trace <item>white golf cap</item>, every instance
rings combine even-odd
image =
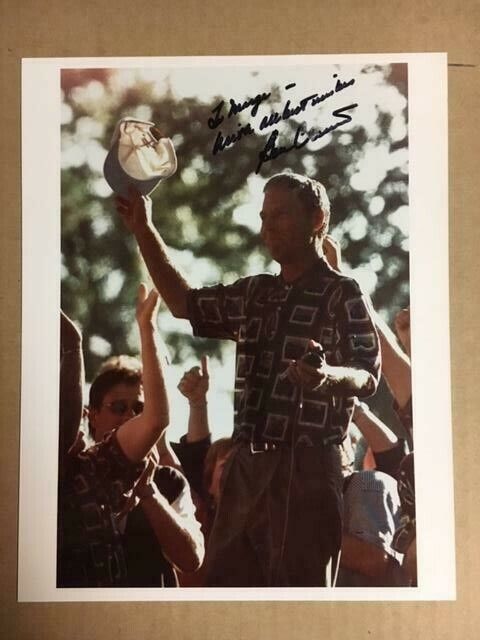
[[[112,190],[127,199],[130,185],[143,195],[148,195],[154,190],[161,180],[170,176],[176,171],[177,161],[174,147],[172,141],[168,138],[160,137],[153,123],[132,118],[123,118],[116,125],[112,139],[111,146],[104,164],[104,176]]]

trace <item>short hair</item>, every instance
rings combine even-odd
[[[118,366],[105,369],[95,378],[91,385],[89,392],[89,407],[95,409],[100,409],[105,396],[109,390],[118,384],[124,384],[133,386],[142,382],[142,371],[137,368],[123,367]]]
[[[272,187],[281,187],[295,192],[298,198],[305,208],[306,212],[312,212],[315,208],[320,208],[324,217],[324,222],[318,233],[319,238],[323,239],[327,233],[329,224],[330,214],[330,203],[327,192],[324,186],[321,182],[293,172],[284,172],[275,175],[268,179],[263,189],[264,193]]]
[[[122,369],[142,372],[142,364],[138,357],[131,356],[123,354],[119,355],[115,355],[110,357],[102,363],[97,373],[97,375],[101,374],[108,370],[113,369]]]

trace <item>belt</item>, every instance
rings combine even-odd
[[[264,453],[279,450],[281,447],[281,445],[277,443],[268,441],[262,442],[249,442],[250,448],[250,452],[253,454]]]
[[[244,440],[240,440],[239,442],[244,445],[248,446],[252,455],[271,452],[291,448],[291,442],[278,442],[266,441],[256,442]],[[339,446],[338,443],[332,442],[319,442],[315,443],[297,442],[293,447],[325,449],[331,446]]]

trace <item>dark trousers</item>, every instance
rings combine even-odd
[[[339,446],[315,447],[298,446],[293,449],[285,446],[273,451],[252,454],[248,442],[236,445],[224,469],[221,494],[207,552],[207,586],[233,587],[252,586],[331,586],[341,546],[342,516],[342,479]]]

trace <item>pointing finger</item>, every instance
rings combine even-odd
[[[201,370],[204,377],[208,378],[209,376],[208,366],[209,364],[209,359],[207,355],[202,355],[201,360]]]
[[[137,299],[139,303],[143,303],[146,300],[147,296],[147,288],[146,284],[142,282],[139,286],[138,289]]]

